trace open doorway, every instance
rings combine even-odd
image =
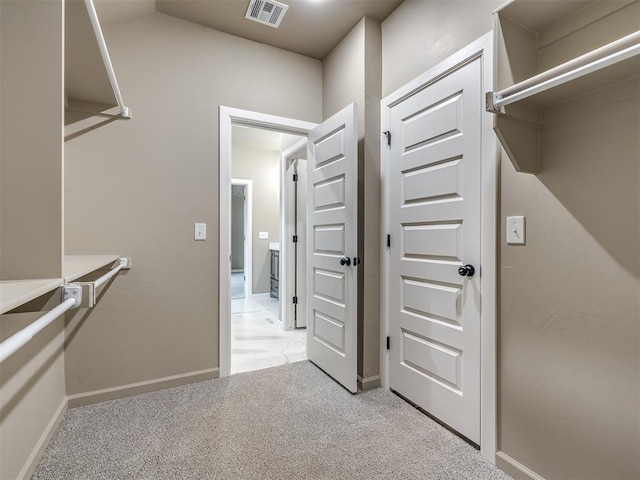
[[[220,301],[219,315],[220,333],[220,376],[228,376],[231,370],[231,311],[230,288],[231,256],[230,245],[230,181],[232,174],[232,134],[234,126],[255,127],[261,129],[306,137],[308,156],[307,178],[308,182],[306,268],[306,357],[353,393],[357,390],[358,303],[357,299],[360,258],[361,253],[358,248],[358,183],[357,170],[358,162],[357,107],[353,102],[318,125],[299,120],[221,106],[219,110],[220,168],[219,176],[220,210],[219,228],[221,233],[219,245]],[[287,246],[289,239],[284,238],[282,245]]]
[[[293,144],[306,146],[306,139],[298,135],[234,124],[231,134],[230,225],[231,229],[230,314],[230,374],[240,373],[302,360],[306,359],[306,333],[302,330],[296,330],[295,305],[292,313],[289,307],[295,300],[290,293],[296,291],[296,270],[289,268],[285,256],[297,248],[287,227],[294,221],[293,232],[297,229],[295,213],[299,210],[296,196],[285,195],[282,189],[290,187],[291,179],[283,177],[284,169],[298,168],[297,157],[306,156],[296,149],[294,158],[282,153],[290,151]]]
[[[237,299],[248,298],[252,292],[252,264],[251,260],[252,242],[252,180],[235,179],[231,180],[231,299]]]

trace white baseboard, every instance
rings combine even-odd
[[[219,368],[213,368],[193,372],[160,378],[116,387],[92,391],[68,396],[68,407],[71,408],[98,403],[110,400],[118,399],[150,392],[184,385],[212,379],[219,378]]]
[[[18,475],[16,480],[25,480],[31,478],[34,471],[45,450],[68,408],[68,402],[66,397],[64,397],[55,412],[28,458],[24,466]]]
[[[369,390],[380,386],[380,376],[378,375],[368,377],[364,378],[358,375],[357,377],[358,387],[363,391]]]
[[[496,455],[496,466],[517,480],[545,480],[545,479],[503,452],[497,450]]]

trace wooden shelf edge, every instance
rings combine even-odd
[[[63,278],[66,283],[73,281],[111,264],[121,257],[118,255],[65,255],[63,261]]]
[[[6,280],[0,281],[0,314],[3,314],[29,302],[62,286],[65,281],[61,278],[55,279],[40,279],[18,280]]]

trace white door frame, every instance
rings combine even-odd
[[[317,124],[309,122],[223,106],[219,106],[219,259],[219,357],[220,377],[230,375],[231,351],[230,323],[231,305],[230,299],[231,247],[231,208],[230,195],[232,168],[232,125],[241,125],[297,135],[306,136]]]
[[[281,189],[280,216],[281,220],[280,231],[280,290],[280,306],[281,318],[285,330],[291,330],[296,328],[293,303],[287,299],[292,298],[295,285],[291,278],[296,278],[295,265],[295,250],[291,246],[291,240],[295,226],[291,222],[295,222],[291,202],[296,202],[297,198],[288,198],[286,192],[288,179],[286,178],[290,159],[296,156],[303,148],[306,154],[307,139],[302,139],[281,153],[280,163],[280,181]],[[298,232],[299,237],[302,232]]]
[[[244,258],[244,275],[245,279],[244,284],[244,289],[245,299],[248,299],[251,294],[252,296],[252,180],[231,178],[231,185],[241,185],[245,187],[244,218],[244,250],[243,254]]]
[[[482,126],[481,263],[481,331],[480,400],[481,404],[480,435],[481,455],[495,465],[497,429],[496,411],[497,405],[497,326],[497,209],[499,152],[493,130],[493,116],[483,111]],[[392,107],[418,91],[425,88],[462,64],[481,56],[482,62],[484,91],[493,91],[493,34],[489,32],[480,38],[407,84],[381,100],[381,131],[389,131],[389,114]],[[389,353],[386,348],[386,338],[389,334],[389,248],[384,248],[381,255],[381,301],[382,321],[380,349],[381,367],[381,381],[383,388],[389,389]],[[382,203],[382,239],[390,232],[390,195],[389,180],[390,150],[383,145],[381,149]]]

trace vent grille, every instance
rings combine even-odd
[[[245,18],[267,25],[277,28],[280,24],[285,13],[289,7],[286,5],[273,0],[251,0],[249,4]]]

